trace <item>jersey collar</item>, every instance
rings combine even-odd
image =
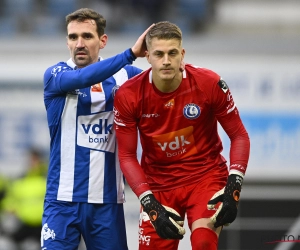
[[[149,83],[152,83],[152,68],[149,73]],[[186,78],[186,71],[185,69],[182,73],[182,77],[185,78]]]
[[[66,61],[67,65],[76,70],[77,68],[76,64],[73,62],[72,58],[70,58],[67,62]],[[104,59],[100,56],[99,55],[98,61],[100,61]]]

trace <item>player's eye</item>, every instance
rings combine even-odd
[[[86,39],[90,39],[94,37],[90,34],[85,34],[84,37]]]
[[[177,51],[172,51],[168,54],[171,56],[173,56],[177,55]]]
[[[162,57],[163,55],[163,53],[161,52],[155,52],[154,55],[158,57]]]
[[[70,35],[67,37],[71,40],[76,40],[77,36],[75,35]]]

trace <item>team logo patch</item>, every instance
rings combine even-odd
[[[229,89],[226,83],[223,79],[219,79],[221,80],[218,82],[218,84],[224,93],[226,93],[228,90]]]
[[[199,117],[201,112],[200,107],[197,105],[193,103],[192,103],[185,105],[185,107],[183,108],[183,112],[184,116],[188,119],[195,119]]]

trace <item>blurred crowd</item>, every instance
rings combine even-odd
[[[46,189],[46,185],[47,163],[42,152],[39,150],[33,148],[28,150],[28,158],[27,167],[19,177],[12,179],[2,175],[0,175],[0,250],[36,250],[40,249],[40,237],[44,197]]]
[[[101,13],[107,19],[107,32],[115,32],[119,33],[138,32],[142,31],[152,23],[165,20],[173,22],[180,26],[184,32],[200,32],[204,30],[207,24],[213,20],[215,5],[217,0],[125,0],[84,0],[86,1],[73,0],[0,0],[0,36],[23,35],[35,35],[42,36],[53,35],[65,32],[64,19],[66,15],[79,8],[85,7],[92,8]]]

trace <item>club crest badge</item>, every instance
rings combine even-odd
[[[183,112],[184,116],[188,119],[195,119],[199,117],[201,112],[200,107],[197,105],[193,103],[192,103],[185,105],[185,107],[183,108]]]

